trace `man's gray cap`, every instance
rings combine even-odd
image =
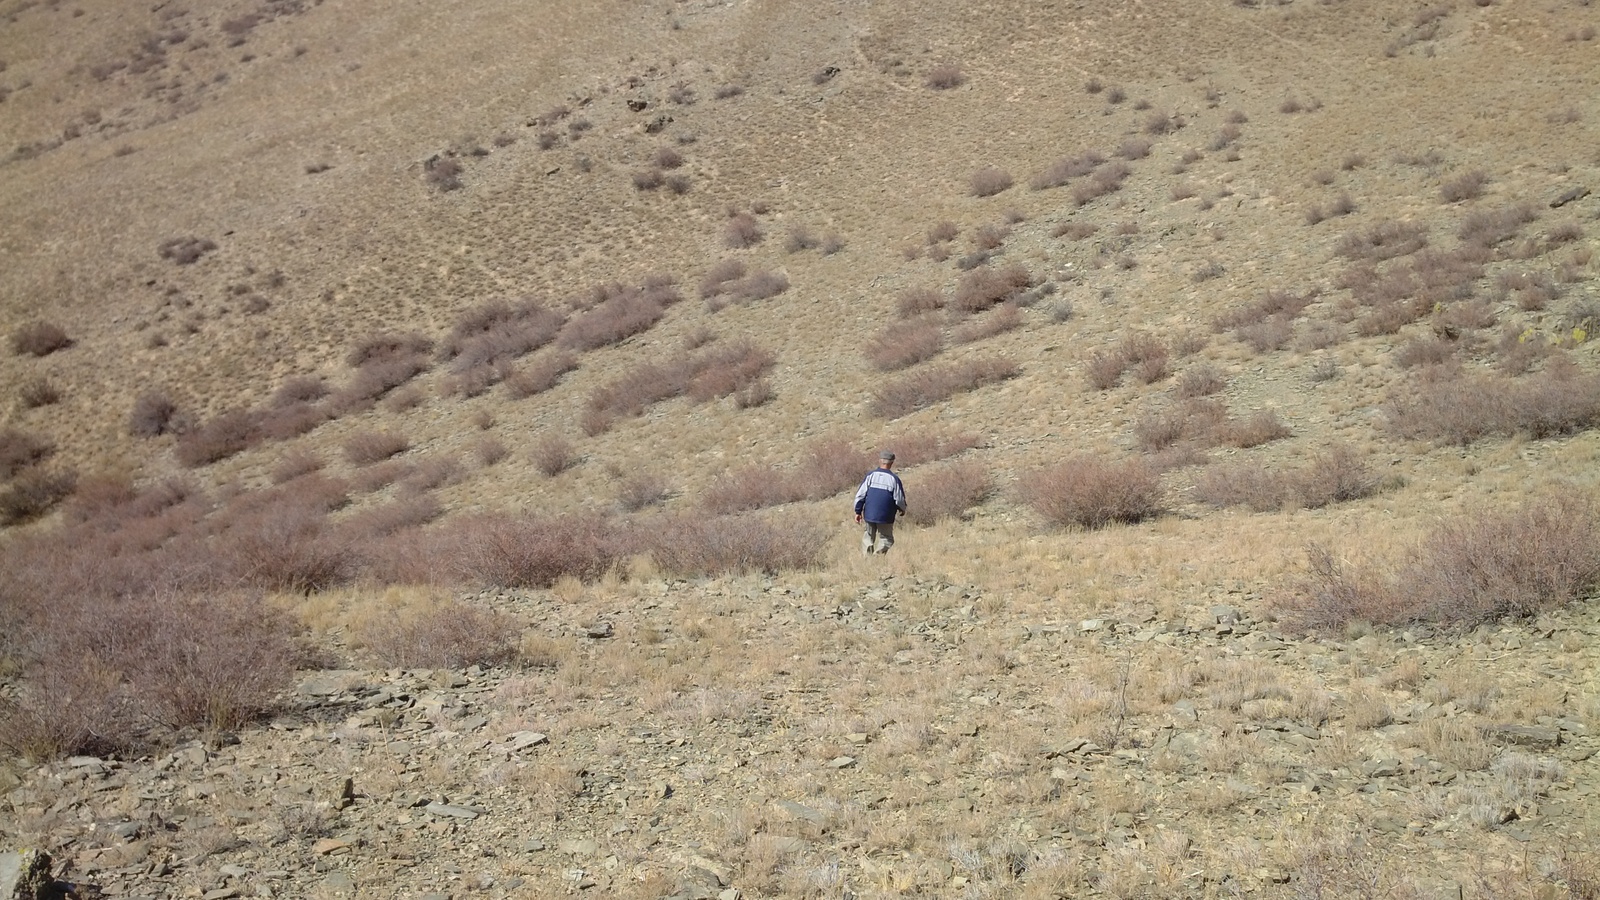
[[[896,459],[895,453],[889,450],[884,450],[879,455],[879,459],[887,461],[892,461]]]

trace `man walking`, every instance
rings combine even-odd
[[[858,524],[865,523],[862,545],[863,555],[886,554],[894,543],[893,526],[897,514],[903,514],[906,509],[905,491],[900,478],[891,471],[895,460],[895,453],[885,450],[880,455],[879,467],[868,474],[857,491],[854,502],[855,520]]]

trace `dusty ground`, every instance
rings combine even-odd
[[[451,394],[443,367],[419,377],[416,406],[382,405],[191,473],[209,486],[258,486],[288,452],[313,451],[335,475],[357,474],[335,449],[354,431],[380,426],[409,436],[408,462],[467,457],[487,430],[512,456],[437,491],[449,510],[589,508],[615,497],[618,472],[659,471],[684,510],[739,463],[794,463],[812,438],[841,435],[860,447],[942,426],[974,431],[1000,491],[965,519],[905,531],[894,555],[876,569],[855,558],[842,499],[792,510],[840,526],[830,561],[817,572],[689,584],[642,577],[491,598],[549,640],[547,668],[467,673],[385,671],[328,636],[347,671],[307,674],[289,716],[227,744],[147,760],[12,767],[0,836],[55,848],[73,876],[126,896],[508,895],[801,896],[1345,895],[1365,881],[1383,895],[1522,896],[1559,873],[1562,851],[1594,843],[1600,625],[1593,609],[1456,636],[1379,632],[1306,640],[1273,623],[1265,599],[1302,566],[1307,542],[1381,558],[1451,512],[1596,478],[1597,438],[1486,440],[1465,448],[1399,440],[1383,427],[1382,402],[1412,382],[1394,351],[1432,331],[1427,319],[1390,335],[1354,336],[1341,240],[1394,219],[1426,227],[1430,249],[1451,249],[1469,216],[1527,201],[1535,211],[1475,285],[1501,328],[1570,341],[1574,313],[1596,302],[1598,195],[1550,203],[1600,181],[1600,11],[1584,2],[1083,3],[1074,5],[703,3],[362,6],[336,0],[148,7],[11,1],[0,6],[0,333],[51,320],[76,342],[46,357],[0,354],[0,386],[48,378],[62,400],[31,410],[5,396],[0,423],[55,441],[54,465],[154,479],[179,471],[169,437],[133,439],[125,429],[135,396],[160,387],[198,418],[265,400],[289,375],[346,378],[349,348],[380,330],[442,337],[464,310],[491,299],[567,300],[605,282],[671,274],[688,296],[649,332],[591,352],[556,390],[524,400]],[[1248,514],[1191,503],[1192,466],[1169,473],[1174,515],[1091,535],[1045,530],[1016,499],[1034,468],[1076,451],[1132,455],[1139,417],[1165,404],[1171,381],[1090,390],[1082,363],[1135,329],[1200,346],[1173,367],[1216,366],[1233,413],[1275,410],[1293,434],[1255,449],[1209,452],[1284,467],[1342,440],[1391,479],[1378,497],[1321,511]],[[1056,292],[1021,310],[1020,328],[943,351],[938,363],[1004,354],[1022,375],[888,423],[867,409],[878,375],[861,356],[909,287],[955,288],[979,228],[1010,224],[995,263],[1019,262]],[[673,400],[593,437],[580,424],[589,392],[637,364],[670,357],[700,328],[777,351],[773,401],[756,409]],[[1120,191],[1079,206],[1067,187],[1031,191],[1028,181],[1057,159],[1095,150],[1114,160],[1127,141],[1149,141]],[[1284,348],[1259,353],[1211,323],[1271,290],[1320,291]],[[777,298],[711,311],[694,293],[705,272],[726,257],[785,272],[792,286]],[[633,179],[664,146],[683,156],[687,193],[636,190]],[[580,463],[552,479],[537,473],[527,448],[549,434],[572,441]],[[750,250],[723,246],[729,209],[752,211],[768,237]],[[1548,276],[1559,296],[1532,310],[1508,287],[1521,274]],[[158,255],[165,240],[194,236],[218,246],[188,266]],[[439,154],[462,161],[461,190],[438,191],[424,169]],[[980,199],[969,180],[984,165],[1009,171],[1016,186]],[[843,243],[836,253],[784,248],[797,226]],[[1487,176],[1480,196],[1447,202],[1446,186],[1474,170]],[[948,220],[960,229],[946,261],[929,249],[928,230]],[[923,83],[937,64],[956,64],[965,80],[947,91]],[[428,811],[428,800],[478,810],[476,818]],[[1074,222],[1098,227],[1078,241],[1057,231]],[[1592,342],[1567,353],[1592,372]],[[1341,338],[1317,348],[1318,322]]]

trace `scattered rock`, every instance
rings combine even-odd
[[[1544,748],[1551,748],[1560,744],[1560,729],[1542,726],[1500,725],[1486,729],[1487,736],[1512,744]]]
[[[475,819],[484,813],[484,810],[464,806],[434,802],[429,802],[423,807],[424,811],[435,816],[459,818],[469,820]]]
[[[44,900],[58,896],[53,877],[53,864],[50,855],[43,851],[30,849],[0,853],[0,900]]]

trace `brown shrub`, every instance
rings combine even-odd
[[[959,228],[955,222],[946,220],[935,224],[928,229],[927,242],[931,245],[952,241],[959,233]]]
[[[969,313],[980,312],[1006,300],[1013,299],[1033,284],[1033,277],[1022,264],[1012,264],[1000,269],[980,268],[970,272],[958,283],[952,302],[952,308]]]
[[[47,378],[43,377],[37,377],[24,382],[20,388],[18,394],[19,403],[23,409],[34,409],[59,403],[62,395],[59,387]]]
[[[949,90],[960,86],[965,83],[966,79],[958,64],[952,63],[940,63],[933,66],[927,73],[924,79],[925,87],[936,90]]]
[[[764,239],[764,233],[755,217],[746,211],[731,215],[724,228],[723,245],[731,249],[746,249],[756,246]]]
[[[369,429],[356,432],[344,441],[342,448],[346,460],[354,466],[365,466],[388,459],[410,449],[409,440],[400,434]]]
[[[274,393],[270,401],[272,406],[287,406],[299,403],[308,403],[323,399],[330,391],[321,375],[300,375],[287,378]]]
[[[935,288],[926,287],[907,289],[898,296],[896,307],[898,315],[903,318],[911,318],[925,313],[937,311],[943,308],[946,302],[943,293]]]
[[[34,520],[44,515],[72,494],[77,482],[76,474],[69,471],[46,471],[35,468],[22,472],[7,489],[0,491],[0,526],[11,526]]]
[[[461,189],[464,185],[460,177],[464,167],[458,160],[448,157],[435,156],[425,161],[423,166],[424,178],[430,185],[443,192],[447,192]]]
[[[1173,389],[1174,396],[1180,399],[1187,399],[1208,396],[1218,393],[1226,387],[1227,379],[1215,366],[1208,363],[1202,363],[1188,367],[1178,378]]]
[[[1081,240],[1090,236],[1098,231],[1098,226],[1090,223],[1070,221],[1061,223],[1052,230],[1052,235],[1070,240]]]
[[[1144,452],[1159,452],[1182,442],[1199,447],[1213,442],[1215,432],[1227,425],[1227,413],[1222,404],[1212,400],[1194,399],[1171,405],[1144,414],[1134,423],[1134,434]]]
[[[276,484],[282,484],[304,475],[318,471],[323,467],[323,461],[316,453],[305,449],[298,449],[285,453],[273,467],[270,474],[271,480]]]
[[[1170,375],[1170,357],[1168,349],[1159,339],[1147,333],[1135,333],[1123,339],[1117,351],[1124,362],[1126,371],[1131,372],[1136,380],[1144,384],[1151,384]]]
[[[1290,499],[1290,483],[1282,474],[1266,469],[1255,460],[1231,460],[1205,467],[1196,478],[1194,496],[1197,501],[1216,507],[1244,506],[1256,512],[1280,510]]]
[[[481,467],[490,467],[505,459],[509,454],[509,450],[503,441],[491,435],[481,438],[473,447],[472,453]]]
[[[1099,198],[1120,190],[1126,178],[1132,173],[1126,163],[1120,161],[1105,164],[1097,168],[1088,179],[1079,183],[1072,188],[1071,196],[1076,206],[1083,206]]]
[[[1254,303],[1232,309],[1213,320],[1213,329],[1219,332],[1259,323],[1275,318],[1292,319],[1300,315],[1317,297],[1316,290],[1300,294],[1279,290],[1270,290]]]
[[[1125,160],[1134,161],[1148,157],[1151,149],[1151,141],[1141,138],[1133,138],[1125,141],[1118,147],[1117,156]]]
[[[327,399],[327,412],[334,417],[363,411],[370,408],[386,394],[428,370],[429,365],[425,358],[413,355],[381,361],[373,360],[358,369],[344,386],[333,392]]]
[[[157,250],[159,256],[180,265],[189,265],[195,263],[206,254],[217,249],[218,245],[213,240],[189,236],[166,239],[159,244]]]
[[[1395,626],[1424,622],[1460,629],[1510,616],[1531,616],[1571,604],[1600,587],[1600,510],[1592,498],[1567,490],[1548,492],[1512,510],[1489,508],[1468,511],[1446,521],[1389,567],[1350,567],[1321,547],[1311,547],[1307,574],[1292,585],[1279,603],[1293,622],[1311,631],[1337,631],[1354,621]]]
[[[1061,158],[1030,179],[1030,187],[1034,190],[1042,190],[1062,186],[1074,178],[1078,178],[1089,174],[1105,161],[1105,157],[1098,152],[1089,151],[1079,155]]]
[[[26,469],[37,464],[52,455],[56,449],[53,443],[43,438],[11,428],[0,431],[0,480],[10,479]]]
[[[1294,322],[1290,318],[1279,316],[1262,321],[1238,327],[1234,332],[1234,336],[1257,353],[1270,352],[1282,349],[1290,343],[1294,334]]]
[[[553,389],[566,374],[578,368],[578,357],[570,352],[558,351],[537,360],[531,365],[517,369],[504,380],[510,399],[518,400]]]
[[[975,197],[987,197],[996,195],[1012,187],[1014,180],[1008,171],[992,166],[986,166],[975,171],[972,175],[969,182],[969,190]]]
[[[1454,203],[1477,198],[1482,196],[1484,187],[1489,181],[1489,176],[1481,170],[1471,170],[1448,180],[1441,186],[1441,195],[1445,202]]]
[[[1462,242],[1484,248],[1492,248],[1516,236],[1523,226],[1537,219],[1537,211],[1531,203],[1522,202],[1495,209],[1473,211],[1464,217],[1458,229],[1457,235]]]
[[[1289,482],[1290,495],[1297,504],[1306,508],[1319,508],[1336,503],[1348,502],[1369,497],[1377,493],[1381,486],[1380,480],[1356,451],[1346,445],[1339,444],[1317,454],[1309,465],[1291,476]]]
[[[644,191],[653,190],[660,187],[665,182],[665,175],[661,169],[656,167],[649,168],[635,171],[631,177],[632,184],[638,190]]]
[[[1537,374],[1518,379],[1493,376],[1471,376],[1443,367],[1424,371],[1422,377],[1397,390],[1386,404],[1388,425],[1398,436],[1464,445],[1488,436],[1510,437],[1521,432],[1537,439],[1586,430],[1600,424],[1600,376],[1583,375],[1555,365]]]
[[[635,512],[664,503],[671,495],[670,487],[661,474],[645,471],[633,471],[619,481],[616,503],[623,512]]]
[[[425,356],[433,351],[433,340],[415,332],[399,333],[389,333],[385,332],[369,336],[358,342],[346,356],[346,364],[353,369],[376,363],[386,363],[396,359],[417,356]],[[318,399],[321,395],[315,393],[314,385],[321,385],[321,378],[301,376],[290,380],[298,383],[284,398],[289,401]]]
[[[1116,462],[1080,454],[1028,478],[1022,501],[1033,508],[1052,524],[1077,526],[1092,529],[1104,527],[1113,523],[1135,523],[1157,516],[1163,511],[1160,479],[1154,469],[1142,461]]]
[[[714,347],[694,358],[689,365],[691,372],[685,390],[689,397],[697,402],[706,402],[731,395],[760,378],[775,365],[776,358],[773,353],[748,340],[740,340],[723,346]]]
[[[947,365],[941,368],[926,368],[879,386],[875,391],[870,407],[873,414],[886,418],[896,418],[948,399],[956,394],[1008,379],[1020,374],[1020,367],[1010,360],[1000,357],[985,357]]]
[[[1241,449],[1246,449],[1290,436],[1292,432],[1288,425],[1281,421],[1276,412],[1269,410],[1263,410],[1252,414],[1248,419],[1228,421],[1217,432],[1218,439],[1223,443]]]
[[[357,637],[363,647],[374,654],[383,665],[391,667],[459,669],[475,665],[493,667],[516,659],[521,629],[520,623],[509,615],[477,605],[451,600],[421,611],[375,618],[357,630]]]
[[[1351,231],[1344,236],[1337,246],[1336,251],[1339,255],[1356,260],[1381,261],[1411,254],[1427,245],[1427,227],[1421,224],[1386,220],[1363,230]]]
[[[943,337],[941,328],[935,322],[922,321],[887,327],[869,340],[863,352],[868,362],[879,371],[893,371],[905,368],[933,357],[943,349]]]
[[[918,525],[931,525],[941,520],[959,518],[972,507],[981,503],[994,492],[994,483],[986,468],[976,461],[969,460],[947,464],[926,472],[919,472],[916,479],[915,502],[908,505],[907,520]]]
[[[1013,330],[1021,326],[1022,320],[1019,306],[1014,302],[1006,302],[987,314],[972,319],[954,328],[951,334],[952,343],[958,345],[976,342]]]
[[[569,441],[559,435],[547,434],[532,446],[530,454],[536,468],[547,477],[554,477],[573,465],[577,459],[575,448]]]
[[[561,347],[579,351],[587,351],[614,344],[647,330],[656,324],[665,314],[665,305],[659,292],[630,289],[608,296],[604,301],[567,322],[560,331],[558,341]]]
[[[549,587],[566,575],[590,582],[601,577],[623,558],[628,550],[612,522],[592,515],[547,517],[524,514],[519,516],[495,515],[447,520],[445,540],[461,575],[489,586],[510,588]]]
[[[728,258],[715,263],[702,280],[699,289],[699,294],[702,299],[710,299],[726,292],[728,284],[742,278],[747,270],[744,263],[738,259]]]
[[[786,275],[781,272],[769,270],[757,270],[730,284],[727,291],[728,296],[736,302],[747,303],[770,298],[788,290],[790,284]]]
[[[403,475],[401,492],[402,496],[413,496],[430,491],[442,486],[459,482],[465,474],[460,459],[452,455],[432,457],[412,468]]]
[[[199,427],[180,435],[174,447],[174,455],[178,462],[189,469],[211,464],[239,453],[259,443],[264,437],[261,427],[261,415],[255,411],[246,409],[233,409],[219,414]]]
[[[61,327],[51,322],[37,321],[26,324],[13,333],[11,340],[12,349],[14,354],[38,357],[43,357],[71,346],[74,342]]]
[[[976,433],[939,430],[895,434],[884,441],[885,446],[892,447],[897,454],[897,467],[902,470],[947,458],[982,445],[982,439]],[[863,459],[865,466],[858,465],[857,481],[874,462],[869,455]],[[855,485],[846,483],[847,488]]]
[[[129,416],[128,430],[131,435],[138,437],[153,437],[170,432],[178,411],[177,404],[162,390],[147,390],[136,398]]]
[[[1391,353],[1396,365],[1402,368],[1414,368],[1419,366],[1438,365],[1445,363],[1453,357],[1457,343],[1435,337],[1425,338],[1412,338]]]
[[[316,503],[308,499],[298,502],[282,502],[239,517],[218,540],[217,551],[225,563],[224,567],[240,584],[268,591],[311,593],[346,582],[356,574],[357,558],[349,542],[335,535],[321,507],[332,501]],[[301,490],[318,490],[323,485],[337,484],[329,480],[318,483],[318,476],[307,476],[300,480],[308,485]]]
[[[794,515],[776,518],[748,515],[706,517],[698,515],[662,516],[643,522],[632,531],[634,548],[649,554],[661,571],[672,576],[687,578],[726,574],[759,573],[775,574],[781,571],[806,569],[817,565],[828,542],[828,531],[816,523]]]

